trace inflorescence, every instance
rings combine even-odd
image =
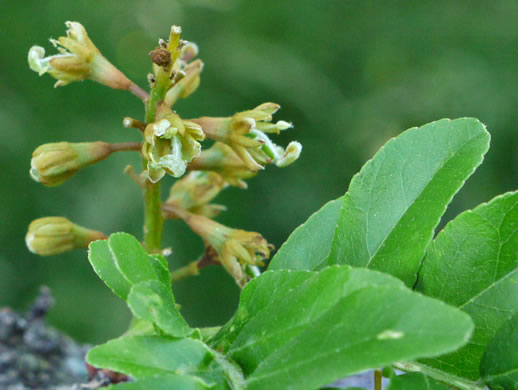
[[[196,58],[199,49],[196,44],[182,40],[180,27],[172,26],[168,42],[159,39],[159,46],[150,53],[154,73],[149,74],[150,92],[145,91],[134,83],[106,59],[92,42],[83,26],[76,22],[67,22],[67,35],[51,42],[58,50],[58,54],[45,57],[45,49],[33,45],[28,54],[29,67],[41,75],[47,73],[57,80],[55,87],[64,86],[74,81],[93,80],[112,88],[127,90],[142,100],[146,108],[146,120],[142,121],[128,117],[123,119],[124,127],[137,129],[143,134],[142,142],[130,142],[111,144],[102,141],[78,143],[59,142],[42,145],[34,151],[30,170],[31,178],[47,186],[56,186],[65,182],[80,170],[105,159],[114,152],[133,151],[140,153],[143,159],[143,172],[138,173],[130,166],[125,171],[145,190],[157,185],[166,174],[178,178],[171,189],[169,198],[159,206],[160,222],[164,219],[181,219],[204,240],[206,248],[204,255],[189,266],[195,275],[199,267],[209,264],[221,264],[242,287],[257,272],[257,268],[269,257],[272,246],[258,233],[229,228],[213,220],[226,206],[209,203],[228,185],[246,189],[246,181],[270,164],[283,168],[298,159],[302,148],[300,143],[291,141],[286,148],[274,144],[269,136],[293,128],[292,124],[282,120],[274,122],[272,117],[281,107],[274,103],[266,103],[228,117],[204,117],[185,119],[171,108],[180,99],[187,98],[198,88],[204,63]],[[81,227],[62,217],[45,217],[32,222],[26,237],[26,243],[31,251],[43,256],[57,254],[76,248],[85,248],[91,241],[106,238],[103,233]],[[203,148],[202,143],[206,138],[214,141],[211,147]]]

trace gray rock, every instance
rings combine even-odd
[[[85,383],[88,379],[88,374],[84,359],[87,347],[76,344],[72,339],[47,326],[44,317],[53,304],[53,300],[48,288],[42,288],[41,293],[30,308],[25,316],[6,308],[0,310],[0,390],[55,389],[61,387],[69,390],[74,383]]]
[[[48,354],[59,349],[61,340],[62,338],[57,331],[46,326],[43,320],[37,319],[28,326],[23,336],[24,344],[31,350],[40,354]]]

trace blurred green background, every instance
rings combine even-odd
[[[68,1],[49,0],[38,2],[4,1],[0,19],[2,34],[0,57],[0,123],[1,201],[0,304],[22,309],[32,300],[40,284],[50,285],[57,300],[49,321],[81,341],[100,342],[123,332],[130,316],[123,302],[111,293],[93,273],[83,250],[46,259],[30,254],[24,244],[25,229],[33,218],[61,214],[80,224],[109,233],[122,230],[140,236],[143,210],[140,190],[122,171],[127,162],[139,166],[138,156],[124,153],[83,171],[62,186],[48,189],[30,179],[28,174],[31,152],[42,143],[62,141],[138,141],[138,132],[122,128],[122,116],[143,117],[141,102],[126,92],[111,90],[89,81],[54,89],[51,76],[39,77],[28,69],[26,54],[32,44],[41,44],[52,54],[47,38],[64,35],[66,19],[81,21],[105,56],[143,87],[151,65],[147,53],[155,47],[159,37],[166,38],[171,24],[183,25],[184,38],[198,43],[205,66],[199,91],[176,106],[183,117],[228,115],[271,100],[283,106],[276,118],[293,121],[296,127],[275,139],[282,146],[295,138],[305,146],[300,160],[288,169],[269,168],[250,181],[248,191],[229,188],[217,200],[230,208],[218,220],[231,226],[257,231],[278,247],[295,227],[327,201],[344,194],[350,179],[382,144],[405,129],[445,117],[476,116],[486,124],[492,135],[492,147],[484,163],[449,207],[446,220],[502,192],[515,189],[518,176],[518,2],[511,0],[438,0],[431,2],[396,1],[270,0],[252,1],[226,0]],[[221,268],[209,267],[198,277],[174,285],[175,295],[191,325],[219,325],[234,313],[239,291]],[[202,242],[177,220],[166,224],[164,245],[175,248],[169,262],[175,268],[196,258],[202,251]],[[167,178],[165,192],[174,180]]]

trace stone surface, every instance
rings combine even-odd
[[[44,389],[70,388],[72,384],[88,381],[88,373],[83,359],[88,347],[79,345],[70,338],[47,326],[45,319],[46,314],[53,304],[53,300],[48,288],[42,287],[40,294],[26,314],[19,314],[8,308],[0,308],[0,389],[11,390]]]

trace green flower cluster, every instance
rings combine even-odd
[[[144,190],[146,206],[145,243],[150,251],[155,252],[161,249],[161,232],[163,219],[182,219],[204,240],[211,263],[220,263],[242,287],[270,255],[271,245],[258,233],[228,228],[213,220],[226,206],[209,203],[227,186],[247,187],[245,180],[253,177],[268,164],[284,167],[296,161],[300,155],[302,147],[298,142],[292,142],[285,148],[274,144],[269,136],[294,127],[291,123],[281,120],[273,123],[273,116],[281,107],[274,103],[265,103],[229,117],[204,117],[185,119],[172,108],[177,101],[191,95],[199,87],[203,61],[194,58],[199,54],[196,44],[180,39],[181,27],[172,26],[168,40],[159,40],[158,47],[150,53],[153,70],[148,76],[150,92],[146,92],[135,84],[105,58],[89,38],[85,28],[78,22],[67,22],[67,35],[51,41],[58,51],[56,55],[45,57],[45,49],[36,45],[30,49],[28,57],[30,68],[40,74],[48,73],[57,80],[55,86],[64,86],[75,81],[92,80],[112,88],[128,90],[141,99],[147,108],[145,122],[127,117],[123,120],[124,126],[138,129],[143,134],[142,142],[130,142],[111,144],[102,141],[75,143],[61,142],[42,145],[34,151],[30,172],[33,179],[47,186],[61,185],[82,169],[105,159],[114,152],[133,151],[140,153],[144,163],[144,169],[139,175],[131,166],[126,170]],[[105,237],[102,233],[80,227],[61,217],[40,218],[32,223],[27,234],[27,244],[34,253],[49,255],[87,246],[90,241]],[[166,174],[178,179],[171,188],[169,199],[160,202],[159,184]],[[203,148],[201,142],[208,138],[215,141],[211,147]]]

